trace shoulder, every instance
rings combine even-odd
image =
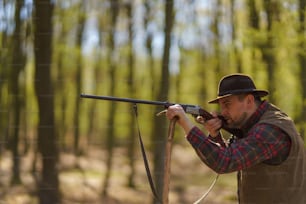
[[[248,136],[253,137],[254,137],[263,141],[270,142],[279,142],[285,140],[285,141],[290,140],[290,136],[284,131],[279,127],[275,125],[267,123],[257,123],[257,124],[253,126],[253,128],[249,131]]]

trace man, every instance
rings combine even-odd
[[[218,97],[208,103],[218,103],[220,107],[223,120],[213,112],[214,118],[206,121],[201,117],[196,118],[198,122],[202,123],[209,133],[208,137],[196,126],[190,121],[179,104],[168,107],[167,116],[170,120],[178,116],[178,124],[184,129],[187,139],[204,163],[217,173],[226,173],[238,171],[238,195],[239,203],[246,204],[306,204],[306,157],[304,143],[297,131],[293,122],[288,116],[276,107],[265,100],[260,99],[268,94],[267,90],[257,90],[253,81],[249,76],[241,74],[232,74],[221,79],[218,89]],[[220,129],[225,125],[234,129],[238,129],[242,132],[230,144],[226,144],[221,136]]]

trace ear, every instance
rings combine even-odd
[[[255,99],[254,95],[250,94],[248,94],[246,98],[248,106],[249,105],[254,104],[255,100]]]

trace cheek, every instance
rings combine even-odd
[[[239,106],[234,106],[236,107],[232,107],[230,108],[232,109],[228,110],[228,114],[232,119],[239,118],[239,117],[243,111],[243,107]]]
[[[222,113],[223,116],[228,119],[233,120],[235,118],[235,114],[236,113],[232,112],[233,111],[228,109],[223,112]]]
[[[228,116],[229,114],[228,109],[224,108],[221,108],[221,114],[224,116]]]

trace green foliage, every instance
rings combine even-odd
[[[300,13],[297,1],[280,1],[277,10],[267,10],[264,0],[255,1],[252,9],[248,1],[241,1],[234,5],[227,1],[218,1],[219,4],[209,1],[204,5],[198,0],[185,7],[183,1],[176,1],[176,15],[172,37],[170,72],[170,87],[167,99],[171,102],[197,104],[210,111],[217,110],[217,106],[207,104],[207,101],[215,97],[219,80],[223,75],[236,72],[241,72],[251,75],[260,89],[269,89],[271,84],[276,88],[267,99],[275,99],[276,104],[297,121],[299,130],[306,129],[303,114],[306,104],[305,95],[301,94],[306,88],[301,80],[304,67],[302,61],[306,59],[305,41],[305,22],[301,22]],[[124,97],[134,97],[149,100],[156,100],[157,92],[161,85],[161,71],[163,51],[164,31],[161,15],[153,15],[163,13],[162,1],[148,1],[146,5],[141,1],[132,1],[134,13],[130,20],[127,16],[124,1],[118,1],[115,6],[119,9],[117,24],[112,25],[111,1],[56,1],[53,22],[53,44],[52,75],[54,90],[56,126],[61,150],[71,150],[73,145],[73,134],[77,128],[80,130],[80,140],[84,149],[91,146],[106,147],[110,101],[81,100],[76,90],[79,60],[82,59],[81,77],[83,93],[102,95],[110,95],[111,80],[109,56],[116,67],[115,96]],[[23,48],[27,56],[26,67],[19,80],[25,80],[25,105],[22,110],[26,115],[22,124],[26,124],[26,132],[34,140],[38,117],[38,109],[34,89],[34,78],[33,33],[26,33],[31,37],[23,40]],[[13,25],[12,19],[8,15],[0,25],[0,80],[1,128],[5,129],[9,104],[8,82],[12,45],[12,26],[5,27],[1,25]],[[130,128],[134,129],[137,137],[137,127],[129,127],[134,113],[130,104],[118,103],[115,112],[116,116],[114,123],[116,139],[116,145],[126,147],[129,142]],[[149,136],[152,131],[156,108],[148,105],[138,105],[138,121],[146,144],[150,143]],[[129,84],[129,65],[130,49],[134,57],[134,79],[135,93],[130,93]],[[76,43],[79,28],[77,15],[85,19],[85,32],[81,46]],[[274,80],[270,79],[268,73],[268,62],[264,55],[272,56],[274,60],[273,75]],[[177,128],[175,143],[184,143],[183,132]],[[75,113],[76,100],[80,100],[80,113]],[[76,116],[80,118],[80,126],[75,127],[73,122]],[[132,38],[129,38],[129,20],[132,21]],[[110,50],[110,38],[114,37],[114,49]],[[269,15],[273,17],[270,29],[268,19]],[[5,13],[4,7],[0,7],[0,12]],[[13,0],[6,3],[14,5]]]
[[[265,13],[258,20],[258,28],[251,27],[249,21],[250,14],[247,3],[234,8],[233,21],[229,19],[223,19],[227,14],[223,12],[217,13],[213,11],[218,7],[201,7],[202,11],[193,16],[194,19],[222,19],[218,22],[225,28],[231,26],[235,31],[233,37],[221,42],[221,36],[228,36],[232,33],[225,29],[211,30],[211,25],[206,27],[206,32],[211,32],[219,40],[213,42],[203,37],[207,36],[203,31],[201,21],[196,20],[187,25],[187,21],[181,18],[176,19],[178,23],[175,28],[173,35],[177,40],[172,43],[183,42],[187,37],[184,29],[188,29],[191,37],[187,39],[194,43],[179,43],[177,50],[179,54],[171,72],[171,86],[168,97],[169,101],[199,104],[209,109],[215,107],[206,105],[206,101],[216,96],[218,80],[225,74],[241,71],[253,76],[259,88],[267,89],[269,83],[273,83],[267,77],[266,63],[263,59],[263,47],[269,39],[273,39],[273,46],[270,50],[270,54],[275,56],[276,64],[274,76],[278,79],[275,81],[276,93],[270,93],[278,99],[278,105],[294,117],[298,117],[302,106],[302,99],[300,93],[303,88],[298,77],[301,69],[298,58],[304,50],[298,45],[305,44],[305,35],[301,29],[297,9],[292,9],[295,2],[287,1],[282,3],[278,12],[278,18],[274,18],[272,30],[267,32],[266,12],[263,1],[255,1],[255,12]],[[127,24],[126,15],[123,4],[119,3],[118,26],[110,25],[109,21],[111,17],[109,12],[98,12],[106,11],[109,5],[105,1],[85,3],[87,7],[85,14],[80,6],[81,1],[63,3],[59,2],[55,5],[53,43],[53,76],[55,89],[56,115],[58,123],[65,114],[65,118],[60,123],[67,127],[68,136],[73,130],[72,123],[74,115],[74,101],[79,99],[79,93],[75,93],[76,79],[75,81],[77,63],[82,48],[76,47],[77,15],[82,15],[88,19],[87,34],[83,42],[83,46],[93,37],[98,39],[96,44],[90,53],[83,53],[82,79],[84,92],[102,95],[108,95],[109,85],[110,83],[108,69],[107,49],[109,37],[106,33],[111,29],[116,29],[115,44],[116,66],[118,67],[116,96],[126,97],[130,95],[127,84],[129,47],[127,39]],[[134,97],[155,100],[154,95],[160,84],[160,56],[150,56],[141,50],[145,50],[145,37],[151,33],[158,44],[153,47],[161,57],[162,50],[162,38],[157,36],[163,32],[159,19],[150,16],[150,24],[160,30],[146,30],[138,23],[140,18],[141,14],[135,13],[134,37],[133,49],[135,57],[135,81],[136,93]],[[86,134],[91,118],[86,114],[89,110],[91,105],[96,104],[95,117],[105,120],[108,106],[105,102],[88,102],[82,101],[81,126],[82,133]],[[32,84],[33,66],[31,55],[28,55],[26,71],[26,78],[27,106],[36,111]],[[119,105],[117,112],[126,113],[118,118],[118,134],[123,139],[127,137],[127,126],[131,109],[124,105]],[[1,38],[1,57],[5,56],[10,48],[8,43],[4,42],[8,37],[8,32],[2,29]],[[6,84],[2,80],[1,85],[1,105],[7,101]],[[101,136],[104,131],[97,123],[94,127],[97,137]],[[148,111],[144,114],[145,121],[151,118],[152,111],[147,106]],[[181,12],[191,13],[193,8],[196,12],[198,8],[190,6]],[[155,1],[151,6],[152,11],[162,7]],[[32,117],[29,129],[34,129],[36,118]],[[5,78],[5,64],[1,64],[1,76]],[[151,72],[150,63],[153,58],[154,73]],[[150,122],[144,126],[146,130],[151,128]],[[227,4],[215,6],[230,8]],[[135,6],[135,12],[140,5],[138,2]],[[217,50],[212,46],[220,46]],[[30,45],[27,49],[31,52]],[[141,17],[146,18],[145,14]],[[181,8],[180,4],[177,8]]]

